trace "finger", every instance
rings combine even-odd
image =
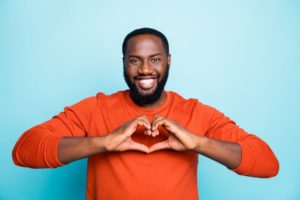
[[[131,145],[129,149],[132,150],[143,151],[141,152],[149,153],[149,149],[146,145],[142,144],[132,141]]]
[[[163,116],[156,115],[153,119],[152,124],[151,122],[152,127],[151,125],[152,130],[155,130],[157,128],[156,124],[158,124],[156,123],[160,121],[165,118],[161,117]]]
[[[130,123],[125,129],[123,133],[126,137],[128,137],[132,135],[136,130],[139,125],[142,126],[146,127],[147,126],[149,127],[145,129],[148,129],[150,126],[146,124],[144,124],[146,123],[141,120],[137,120],[137,119],[131,122]]]
[[[142,119],[137,119],[136,121],[137,125],[144,126],[146,130],[150,130],[151,129],[151,125]]]
[[[150,136],[152,133],[152,131],[148,129],[147,128],[144,132],[144,134]]]
[[[145,135],[153,136],[153,134],[151,130],[151,124],[148,119],[146,115],[145,116],[144,114],[140,116],[136,119],[139,120],[140,120],[144,122],[145,123],[144,126],[146,130],[144,132]],[[145,125],[146,124],[148,125]]]
[[[138,126],[143,126],[148,130],[152,129],[151,128],[150,122],[149,124],[147,120],[146,122],[145,120],[141,118],[139,118],[135,119],[132,123],[131,125],[135,130],[137,127]]]
[[[160,119],[156,122],[154,129],[155,128],[156,129],[158,129],[159,126],[163,126],[165,129],[171,133],[176,135],[179,130],[179,128],[178,124],[174,121],[164,118]]]
[[[167,122],[167,120],[166,119],[162,117],[159,117],[153,122],[152,127],[152,131],[158,130],[158,127],[161,126],[165,126]]]
[[[153,137],[155,137],[159,135],[159,130],[158,129],[154,131],[153,132]]]
[[[164,119],[163,117],[159,115],[155,115],[154,117],[151,125],[152,135],[154,137],[158,136],[159,134],[158,126],[156,125],[158,121]]]
[[[160,116],[159,115],[155,115],[152,120],[151,125],[151,129],[154,130],[153,127],[155,123]]]
[[[167,149],[171,149],[171,147],[169,145],[168,140],[166,140],[161,142],[160,142],[153,145],[149,148],[149,153],[160,150]]]
[[[155,115],[152,120],[151,125],[151,131],[152,137],[157,137],[155,136],[159,135],[159,133],[158,129],[154,127],[154,123],[160,118],[162,117],[159,115]]]
[[[151,129],[151,124],[148,119],[145,115],[143,115],[137,118],[136,119],[136,120],[141,121],[143,121],[144,125],[146,129]]]
[[[152,120],[152,124],[155,120],[156,121],[157,118],[162,116],[158,115],[155,115]]]
[[[146,123],[151,124],[148,118],[145,114],[144,114],[140,116],[136,119],[141,119],[146,122]]]
[[[152,136],[155,137],[159,135],[160,134],[159,131],[158,127],[161,126],[165,125],[164,124],[163,119],[160,120],[162,121],[156,121],[155,125],[152,127]]]

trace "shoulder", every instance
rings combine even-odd
[[[97,93],[96,98],[97,104],[102,106],[105,107],[109,107],[113,106],[120,105],[120,102],[122,102],[126,94],[126,91],[120,91],[110,94],[106,94],[102,92]]]
[[[123,96],[126,91],[117,91],[117,92],[110,94],[106,94],[102,92],[98,92],[96,95],[97,100],[111,100],[118,99]]]
[[[173,91],[167,91],[168,95],[169,95],[173,105],[176,107],[184,109],[191,108],[192,108],[198,105],[199,104],[201,104],[198,99],[194,98],[188,98],[184,97],[181,95]]]
[[[198,106],[199,102],[197,99],[193,98],[186,98],[177,93],[172,91],[168,91],[167,93],[169,97],[172,111],[174,112],[172,113],[184,114],[191,115]]]
[[[85,109],[89,108],[91,109],[97,107],[102,104],[107,104],[105,103],[110,102],[119,101],[122,96],[124,92],[125,91],[121,91],[111,94],[106,94],[102,92],[98,92],[96,95],[87,97],[82,99],[76,103],[73,104],[65,107],[75,109]]]
[[[118,104],[120,104],[120,98],[123,94],[122,90],[113,94],[108,95],[102,92],[97,93],[96,95],[87,97],[70,106],[65,106],[64,111],[65,112],[70,112],[75,114],[79,116],[90,116],[96,114],[100,111],[104,109],[110,108]]]
[[[191,110],[191,109],[206,115],[209,114],[213,114],[219,111],[213,107],[202,102],[199,99],[195,98],[188,98],[184,97],[177,93],[173,91],[168,91],[168,93],[171,97],[174,105],[177,109],[186,110]]]
[[[176,92],[172,91],[168,91],[167,93],[170,97],[174,103],[182,105],[195,104],[193,103],[198,102],[198,100],[194,98],[188,98],[184,97]]]

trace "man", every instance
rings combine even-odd
[[[83,100],[73,106],[67,107],[59,114],[52,119],[30,129],[23,134],[18,141],[13,151],[13,159],[17,165],[36,168],[50,167],[54,168],[88,156],[87,199],[198,199],[197,184],[197,169],[198,153],[211,158],[237,173],[242,175],[258,177],[271,177],[277,175],[279,168],[278,162],[272,151],[266,143],[254,135],[247,133],[222,113],[211,107],[203,104],[195,99],[185,99],[174,92],[164,90],[171,62],[168,42],[165,36],[157,30],[146,28],[142,28],[129,33],[125,38],[123,44],[123,63],[125,80],[130,89],[109,95],[101,93]]]

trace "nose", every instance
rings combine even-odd
[[[152,74],[152,66],[151,66],[147,63],[143,63],[139,68],[139,74],[144,74],[142,75],[148,74]]]

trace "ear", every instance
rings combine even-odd
[[[171,66],[171,54],[169,54],[167,60],[169,66]]]

